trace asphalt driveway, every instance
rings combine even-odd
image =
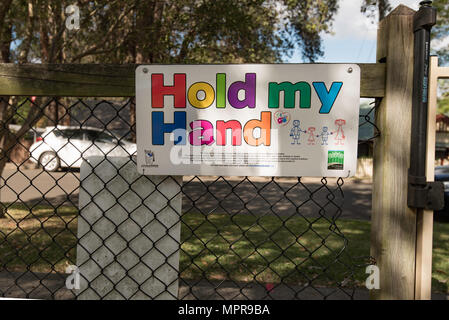
[[[217,177],[193,177],[185,176],[183,187],[183,211],[196,210],[205,213],[222,212],[258,215],[274,214],[283,215],[291,215],[298,214],[308,217],[321,215],[330,218],[338,218],[369,220],[371,213],[371,180],[345,179],[343,185],[339,187],[335,178],[324,180],[317,178],[303,178],[299,181],[295,178],[278,178],[274,180],[270,178],[258,177],[247,179],[240,177],[229,177],[225,179]],[[29,169],[19,170],[14,166],[8,165],[3,172],[0,187],[0,202],[5,203],[26,203],[30,205],[38,204],[58,206],[63,205],[78,205],[79,183],[79,171],[63,171],[51,173],[38,169]]]

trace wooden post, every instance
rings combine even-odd
[[[372,220],[371,241],[371,254],[374,258],[380,271],[380,289],[370,291],[373,299],[414,299],[415,289],[416,210],[410,209],[407,205],[407,182],[410,154],[410,141],[413,75],[413,18],[415,11],[401,4],[379,23],[377,60],[386,62],[386,74],[385,95],[376,111],[376,123],[381,133],[380,137],[374,141],[373,170]]]
[[[418,210],[417,215],[417,232],[416,255],[416,272],[415,299],[422,300],[431,300],[432,260],[433,226],[433,211],[429,210]],[[428,181],[434,181],[434,176],[436,121],[437,95],[438,78],[436,77],[436,73],[438,66],[438,57],[432,57],[430,62],[429,85],[429,94],[427,134],[427,148],[426,171],[426,176]]]
[[[416,274],[415,299],[424,300],[431,300],[432,262],[433,226],[433,211],[429,210],[418,210],[417,219],[417,233],[416,256]],[[437,97],[438,78],[449,78],[449,68],[440,68],[438,65],[438,57],[433,56],[430,63],[429,86],[428,124],[427,137],[427,151],[426,174],[428,181],[434,181],[434,176],[436,129]]]

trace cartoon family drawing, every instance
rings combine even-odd
[[[334,132],[329,132],[327,126],[323,126],[322,131],[317,137],[321,137],[321,141],[322,139],[321,145],[328,145],[328,141],[329,135],[332,135],[333,133]]]
[[[342,119],[337,119],[335,122],[335,123],[337,127],[337,131],[335,139],[337,141],[336,145],[344,145],[345,135],[342,127],[346,124],[346,121]]]
[[[307,130],[307,134],[309,134],[308,143],[308,145],[315,145],[315,129],[316,131],[315,127],[309,127]]]
[[[300,136],[302,132],[308,134],[308,138],[307,143],[309,145],[315,145],[316,143],[315,137],[317,138],[321,138],[321,146],[328,145],[329,139],[329,135],[335,135],[334,141],[335,140],[337,145],[344,145],[345,136],[344,132],[343,127],[347,122],[343,119],[338,119],[334,121],[337,128],[335,132],[329,131],[329,127],[323,125],[321,133],[315,135],[316,127],[310,127],[305,131],[301,129],[299,120],[293,120],[293,126],[290,132],[290,137],[292,137],[293,141],[291,144],[295,144],[300,145]]]
[[[293,122],[293,126],[290,132],[290,136],[292,137],[293,141],[291,144],[296,144],[300,145],[300,141],[299,143],[301,133],[307,133],[307,132],[301,129],[299,120],[294,120]]]

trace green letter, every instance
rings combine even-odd
[[[216,76],[216,97],[216,108],[225,108],[226,106],[226,74],[222,73],[217,73]]]
[[[269,85],[269,100],[268,104],[269,108],[279,108],[279,101],[280,91],[284,91],[284,108],[295,108],[295,97],[296,91],[300,91],[300,108],[310,108],[311,104],[311,89],[310,85],[306,82],[298,82],[294,84],[290,82],[284,82],[280,83],[270,82]]]

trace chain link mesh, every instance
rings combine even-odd
[[[87,283],[85,290],[93,290],[97,298],[106,299],[113,297],[126,299],[159,298],[190,299],[354,299],[356,288],[362,286],[365,265],[369,263],[368,258],[354,258],[350,253],[350,244],[338,224],[343,208],[343,179],[284,178],[196,176],[140,177],[133,182],[123,175],[120,168],[104,184],[104,190],[114,194],[108,187],[111,179],[120,178],[128,180],[128,188],[112,200],[140,232],[133,238],[123,240],[124,248],[108,248],[111,239],[120,234],[120,229],[130,227],[116,216],[108,216],[109,208],[96,204],[103,218],[85,217],[79,196],[83,184],[78,167],[90,156],[117,157],[132,157],[135,138],[134,117],[134,99],[114,99],[102,100],[85,98],[1,97],[0,156],[1,181],[0,190],[1,215],[0,224],[0,297],[54,299],[73,299],[80,293],[66,288],[67,268],[77,264],[77,254],[84,243],[78,227],[82,219],[113,256],[109,264],[98,266],[101,272],[93,278],[83,278]],[[147,207],[153,218],[148,223],[141,223],[134,216],[134,209],[121,203],[122,195],[132,191],[137,203],[145,205],[156,196],[165,200],[158,210]],[[374,107],[361,116],[361,126],[374,126],[374,135],[362,142],[372,141],[379,133],[373,122]],[[149,194],[141,195],[132,188],[138,179],[146,179],[153,187]],[[176,242],[177,249],[169,254],[155,245],[167,237]],[[164,265],[156,265],[139,257],[156,250],[163,257]],[[169,223],[159,216],[164,209],[176,214],[177,223]],[[131,245],[137,237],[145,237],[149,246],[136,249]],[[168,283],[164,278],[167,265],[176,272],[176,280]],[[178,192],[168,195],[164,191],[167,183],[176,184]],[[107,271],[113,263],[121,268],[120,277]],[[159,291],[146,292],[142,289],[150,280]],[[117,258],[125,252],[137,260],[133,263]],[[110,225],[108,234],[97,231],[99,223]],[[145,231],[154,222],[159,231],[149,236]],[[182,202],[182,210],[171,204],[180,197]],[[180,239],[171,236],[180,225]],[[169,288],[179,279],[177,293]],[[96,290],[92,284],[101,282],[102,290]],[[133,279],[137,272],[144,281]],[[47,145],[43,151],[35,145]],[[172,263],[179,258],[179,266]],[[88,193],[92,200],[97,195]]]

